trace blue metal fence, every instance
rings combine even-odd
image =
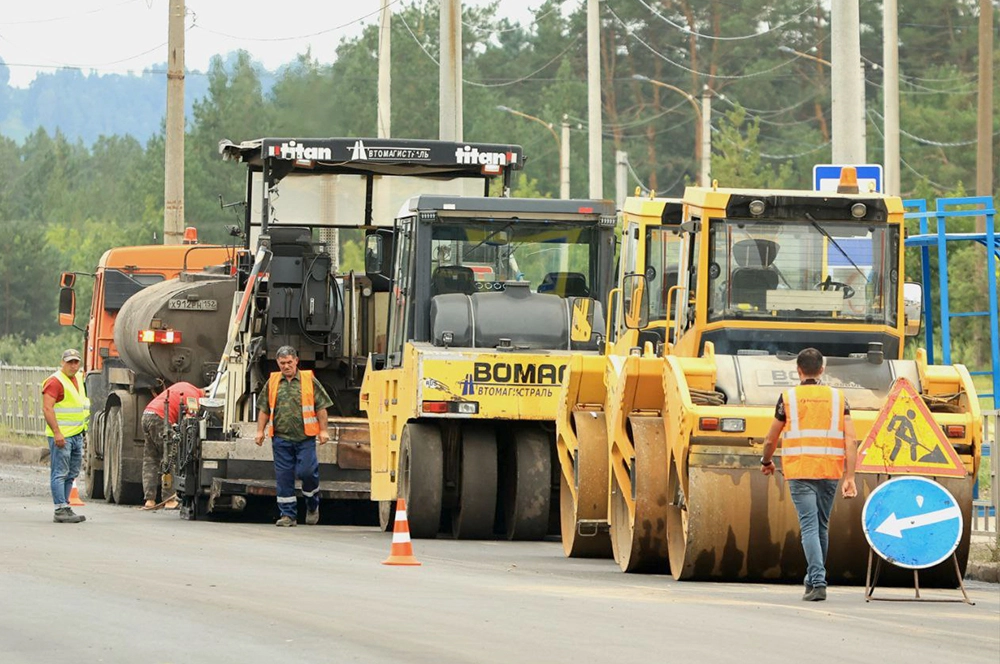
[[[992,398],[994,407],[1000,406],[1000,324],[998,318],[997,264],[1000,257],[1000,238],[995,225],[995,205],[992,197],[937,198],[933,211],[929,209],[924,199],[905,200],[903,205],[912,212],[906,212],[906,218],[917,218],[920,222],[920,234],[906,238],[905,246],[920,248],[922,261],[922,282],[926,291],[931,286],[930,251],[935,248],[938,261],[939,308],[942,352],[941,364],[952,364],[952,342],[951,327],[952,319],[962,317],[985,317],[989,319],[991,366],[988,371],[973,367],[970,374],[991,376],[992,391],[979,396]],[[984,245],[986,253],[987,277],[986,309],[981,311],[952,312],[949,294],[948,243],[977,242]],[[948,220],[964,217],[985,217],[985,233],[948,233]],[[934,363],[934,308],[925,301],[924,308],[925,339],[929,362]],[[930,292],[924,292],[926,300]]]

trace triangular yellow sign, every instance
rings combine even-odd
[[[965,477],[967,473],[963,463],[932,416],[923,400],[910,382],[900,377],[894,384],[887,400],[858,452],[857,472],[880,473],[898,475],[911,474],[915,475]]]

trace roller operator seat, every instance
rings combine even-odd
[[[476,292],[474,271],[469,267],[458,265],[437,266],[432,275],[432,296],[449,293],[458,293],[470,295]]]
[[[779,249],[775,241],[747,239],[737,242],[732,246],[733,256],[738,266],[731,275],[731,297],[734,304],[748,304],[762,310],[766,308],[766,295],[767,291],[776,289],[779,281],[778,272],[771,266]]]
[[[583,274],[574,272],[549,272],[544,278],[537,288],[537,293],[549,293],[565,297],[589,297],[590,293],[587,285],[586,278]]]

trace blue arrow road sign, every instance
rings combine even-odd
[[[869,496],[865,503],[862,514],[863,530],[872,549],[887,561],[901,567],[912,569],[922,569],[936,565],[952,554],[957,547],[963,533],[963,520],[961,510],[953,496],[940,484],[924,477],[910,476],[892,479],[878,486]]]

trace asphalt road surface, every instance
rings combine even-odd
[[[324,526],[278,529],[266,523],[181,521],[175,513],[147,512],[95,502],[77,510],[89,518],[80,525],[52,524],[46,468],[0,465],[0,663],[9,664],[44,662],[265,662],[576,662],[745,662],[762,660],[823,662],[1000,662],[1000,585],[971,582],[967,586],[976,605],[864,601],[861,587],[833,587],[825,603],[803,603],[798,585],[678,583],[666,576],[623,575],[612,561],[566,560],[558,543],[416,541],[415,553],[422,567],[390,567],[379,564],[389,553],[390,536],[370,527]],[[959,591],[927,591],[928,597],[957,597]],[[906,590],[885,590],[885,596],[906,596]]]

